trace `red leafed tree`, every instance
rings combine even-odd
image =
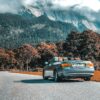
[[[64,44],[63,45],[63,49],[67,52],[65,53],[70,54],[70,52],[72,56],[77,57],[75,56],[81,57],[81,58],[86,60],[90,60],[94,62],[96,67],[99,69],[100,69],[100,63],[97,62],[100,62],[100,34],[97,33],[91,30],[87,30],[85,31],[81,32],[83,33],[75,32],[71,32],[68,36]]]
[[[4,49],[0,49],[0,65],[3,70],[6,69],[8,70],[9,69],[16,66],[13,65],[16,63],[15,55],[13,51],[9,50],[9,51]]]
[[[41,42],[43,43],[40,43],[37,47],[38,50],[41,56],[40,62],[43,66],[44,64],[44,62],[49,60],[53,58],[53,57],[58,55],[57,45],[56,47],[56,45],[52,43],[53,44],[49,43]]]
[[[9,58],[9,55],[1,53],[0,54],[0,63],[1,69],[3,69],[4,70],[6,66],[6,64]]]
[[[26,64],[26,68],[28,71],[29,67],[29,63],[30,63],[32,59],[39,57],[38,51],[33,47],[31,45],[27,44],[26,44],[22,46],[15,51],[16,53],[16,58],[21,69],[23,69]]]
[[[9,50],[5,52],[9,55],[9,58],[7,66],[11,68],[15,68],[16,66],[17,60],[15,58],[15,54],[12,50]]]

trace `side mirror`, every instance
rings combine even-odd
[[[49,62],[45,62],[45,65],[49,64],[47,63]]]

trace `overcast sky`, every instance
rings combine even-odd
[[[72,6],[78,4],[76,5],[80,5],[80,7],[87,7],[95,11],[96,11],[100,10],[100,1],[98,0],[52,0],[53,4],[59,6],[63,7],[64,8],[69,7],[67,6]]]
[[[66,8],[74,5],[78,5],[79,8],[85,8],[83,7],[87,8],[86,7],[94,11],[98,12],[100,9],[100,0],[0,0],[0,12],[3,13],[9,12],[13,13],[17,13],[21,5],[26,5],[24,6],[30,5],[37,6],[35,5],[41,4],[45,6],[45,5],[48,6],[45,4],[49,4],[50,7],[50,4],[53,9],[61,8],[59,9],[66,9]]]

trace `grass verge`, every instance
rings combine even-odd
[[[91,79],[93,81],[95,81],[100,82],[100,71],[96,71],[95,70],[94,75]]]

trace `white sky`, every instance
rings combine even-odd
[[[87,7],[95,11],[96,11],[100,10],[100,1],[98,0],[51,0],[55,6],[56,5],[57,5],[64,8],[65,7],[72,6],[76,4],[79,4],[81,8],[82,7]]]
[[[32,6],[37,5],[40,3],[44,5],[45,6],[44,4],[48,2],[54,5],[52,6],[55,8],[59,8],[63,9],[67,7],[73,6],[74,5],[78,4],[80,5],[77,7],[83,8],[81,7],[86,7],[91,9],[95,11],[99,11],[100,9],[100,0],[4,0],[0,0],[0,12],[5,12],[3,13],[8,12],[15,12],[19,9],[19,5],[34,5]],[[36,2],[38,1],[38,3]]]
[[[95,11],[96,11],[100,10],[100,0],[23,0],[22,1],[25,5],[29,5],[33,4],[37,1],[39,2],[40,1],[41,3],[45,2],[49,2],[53,4],[54,7],[55,5],[55,8],[58,7],[64,8],[78,4],[81,6],[79,7],[87,7]]]

